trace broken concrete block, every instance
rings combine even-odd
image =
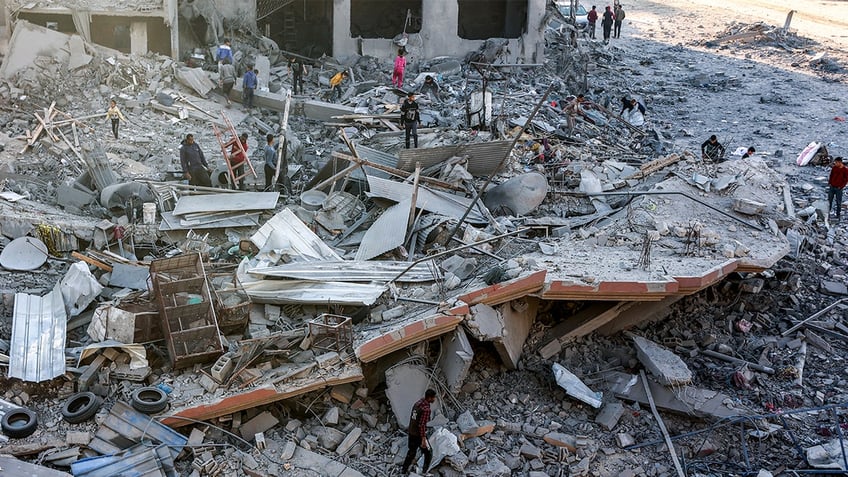
[[[565,368],[557,363],[552,366],[555,379],[558,385],[566,391],[566,394],[587,404],[597,409],[601,407],[603,394],[600,392],[594,392],[589,388],[577,377]]]
[[[565,448],[572,452],[577,452],[577,441],[576,437],[568,434],[556,432],[549,432],[543,436],[543,440],[549,444],[552,445]]]
[[[766,204],[743,198],[734,199],[732,207],[734,211],[747,215],[760,215],[765,210]]]
[[[740,290],[743,292],[755,294],[760,292],[763,288],[765,281],[761,278],[753,278],[744,280],[740,284]]]
[[[350,384],[343,384],[345,385],[334,386],[331,390],[330,397],[335,400],[346,404],[350,403],[352,399],[354,392],[354,386]]]
[[[239,431],[242,437],[247,440],[254,438],[257,433],[266,431],[277,425],[279,422],[277,418],[273,416],[270,412],[264,411],[240,426]]]
[[[323,418],[323,423],[335,425],[339,423],[339,414],[340,412],[338,407],[332,405],[326,412]]]
[[[844,283],[832,281],[822,280],[820,289],[822,293],[825,293],[835,295],[848,295],[848,289]]]
[[[692,373],[688,368],[681,358],[671,351],[651,341],[641,337],[633,335],[632,338],[637,351],[637,357],[643,365],[648,370],[663,384],[668,386],[683,385],[689,384],[692,380]]]
[[[221,355],[213,365],[210,371],[211,377],[219,383],[223,383],[227,379],[234,368],[233,354],[228,352]]]
[[[200,379],[200,384],[207,392],[212,393],[217,389],[219,385],[210,376],[203,374]]]
[[[635,440],[630,434],[626,433],[620,433],[616,435],[616,440],[620,447],[625,448],[630,446],[634,444]]]
[[[390,321],[399,318],[403,316],[406,308],[402,305],[400,305],[395,307],[388,310],[383,311],[380,316],[383,321]]]
[[[442,347],[443,351],[438,364],[445,376],[445,381],[448,386],[448,389],[455,393],[460,389],[465,380],[471,366],[474,355],[473,349],[465,333],[462,328],[458,327],[450,335],[445,335],[442,339]]]
[[[320,426],[322,427],[314,427],[311,432],[316,436],[319,444],[324,448],[332,451],[336,449],[341,442],[345,439],[346,435],[345,433],[333,428]]]
[[[341,361],[340,357],[338,352],[329,352],[316,356],[315,360],[317,363],[319,368],[326,369],[331,367]]]
[[[352,430],[344,439],[338,446],[335,451],[337,455],[341,456],[347,454],[362,434],[361,428],[357,427]]]
[[[477,263],[476,259],[472,258],[466,258],[459,255],[454,255],[442,261],[441,268],[446,272],[451,273],[458,277],[460,280],[464,280],[470,276],[474,271],[476,269]]]
[[[616,401],[617,402],[606,403],[599,413],[595,418],[595,422],[605,428],[606,430],[611,431],[617,424],[619,420],[624,414],[624,407],[621,403]]]
[[[430,383],[430,376],[428,371],[421,366],[410,364],[401,364],[388,369],[385,373],[386,383],[386,395],[390,402],[392,410],[399,426],[405,430],[408,426],[413,404],[423,397]]]
[[[521,446],[519,451],[522,456],[528,459],[540,459],[542,455],[541,449],[529,443],[526,443]]]
[[[66,434],[66,443],[70,445],[76,445],[87,446],[90,442],[92,437],[91,432],[85,431],[68,431]]]

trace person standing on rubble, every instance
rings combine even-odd
[[[408,451],[406,456],[402,465],[402,474],[407,474],[409,468],[415,459],[419,448],[424,456],[423,473],[428,471],[432,457],[432,450],[427,439],[426,432],[427,423],[429,422],[431,413],[431,405],[436,399],[436,391],[432,389],[427,389],[424,397],[415,403],[412,408],[408,429]]]
[[[234,63],[233,52],[232,54],[231,44],[229,39],[225,39],[222,45],[219,46],[217,52],[216,58],[218,65],[220,74],[220,69],[225,60],[229,60],[230,65]]]
[[[293,56],[289,58],[288,68],[290,76],[291,74],[292,90],[293,94],[303,94],[303,75],[305,71],[305,66],[301,59]]]
[[[258,72],[253,67],[253,65],[249,65],[243,77],[243,82],[242,86],[243,88],[244,106],[249,109],[253,109],[253,102],[254,94],[258,81],[257,76]]]
[[[619,3],[616,3],[613,11],[614,19],[614,23],[613,38],[620,38],[621,25],[625,17],[625,12]]]
[[[588,26],[589,38],[595,39],[596,21],[597,23],[598,15],[595,4],[593,5],[587,15]]]
[[[229,58],[225,58],[222,62],[219,68],[219,84],[226,99],[228,105],[231,104],[229,96],[232,89],[237,79],[235,67]]]
[[[187,134],[186,138],[181,142],[180,149],[180,158],[182,171],[186,179],[188,179],[190,185],[198,186],[211,187],[211,182],[209,174],[211,171],[206,160],[203,152],[194,140],[193,134]]]
[[[331,78],[329,82],[331,89],[330,101],[335,102],[342,95],[340,86],[344,80],[348,77],[348,71],[340,71]]]
[[[116,100],[112,99],[108,108],[106,114],[107,119],[111,120],[111,126],[113,135],[115,139],[118,139],[118,134],[119,124],[121,120],[125,120],[125,118],[121,112],[117,105]]]
[[[239,182],[238,189],[243,191],[245,188],[245,175],[244,170],[247,159],[248,141],[248,133],[242,133],[239,138],[240,148],[238,143],[234,143],[231,148],[230,155],[230,167],[232,168],[234,177],[239,178]],[[235,182],[232,185],[235,190]]]
[[[828,182],[829,186],[827,195],[829,208],[828,209],[829,214],[833,207],[834,197],[836,200],[836,210],[835,214],[837,223],[840,219],[843,196],[843,189],[848,183],[848,168],[844,165],[842,157],[835,157]]]
[[[604,38],[604,43],[609,43],[612,28],[614,21],[614,15],[612,11],[610,6],[606,6],[605,11],[603,15],[602,25]]]
[[[405,52],[402,48],[398,50],[398,53],[394,61],[394,64],[392,76],[392,84],[398,88],[402,88],[403,84],[403,80],[406,63]]]
[[[406,149],[410,149],[410,135],[414,140],[414,147],[418,149],[418,136],[417,131],[420,120],[419,106],[415,99],[415,93],[410,91],[401,106],[401,124],[405,129],[405,143]]]
[[[711,135],[710,138],[701,145],[702,157],[703,160],[709,160],[716,163],[724,161],[725,148],[722,144],[718,142],[716,135]]]

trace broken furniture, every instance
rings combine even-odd
[[[241,332],[247,324],[249,317],[249,312],[251,301],[247,293],[235,274],[210,274],[214,296],[215,310],[221,332],[226,335],[236,332]]]
[[[213,360],[223,353],[223,349],[213,303],[213,299],[206,277],[200,254],[189,254],[167,259],[154,260],[149,267],[155,296],[158,301],[163,332],[173,367],[180,368]]]
[[[312,347],[324,351],[335,351],[339,353],[352,349],[353,339],[353,330],[351,318],[343,316],[323,313],[315,319],[309,322],[309,335],[312,340]]]

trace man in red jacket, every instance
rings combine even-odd
[[[840,221],[840,216],[842,204],[843,189],[848,183],[848,168],[845,167],[842,157],[836,157],[829,177],[828,201],[829,207],[828,211],[833,209],[834,196],[836,199],[836,221]]]
[[[248,133],[242,133],[239,138],[239,142],[241,143],[241,149],[238,143],[234,143],[231,148],[230,155],[230,164],[233,170],[235,177],[239,177],[239,182],[238,186],[239,190],[245,190],[245,177],[244,170],[247,159],[246,153],[248,149]],[[236,187],[236,183],[232,184],[234,190]]]
[[[598,17],[598,13],[595,5],[593,5],[587,15],[588,27],[589,33],[589,37],[593,40],[595,37],[595,30],[596,24]]]
[[[426,428],[430,418],[431,412],[430,404],[436,401],[436,393],[434,389],[429,389],[425,392],[425,396],[414,404],[411,412],[408,430],[408,452],[402,466],[402,474],[405,475],[416,456],[419,448],[424,456],[424,462],[422,472],[426,473],[429,469],[430,464],[432,457],[432,452],[426,434]]]

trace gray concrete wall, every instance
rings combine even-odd
[[[457,31],[459,8],[456,0],[424,0],[422,4],[422,29],[420,33],[410,35],[407,49],[410,53],[407,58],[412,61],[441,56],[463,56],[469,52],[477,50],[483,42],[482,40],[466,40],[458,37]],[[381,39],[366,39],[352,38],[350,32],[350,0],[334,0],[333,41],[333,55],[337,57],[356,54],[361,54],[389,60],[393,59],[397,50],[391,38]],[[541,24],[545,14],[545,0],[528,0],[527,31],[521,38],[509,40],[509,49],[512,55],[509,61],[539,62],[543,61],[543,28]]]

